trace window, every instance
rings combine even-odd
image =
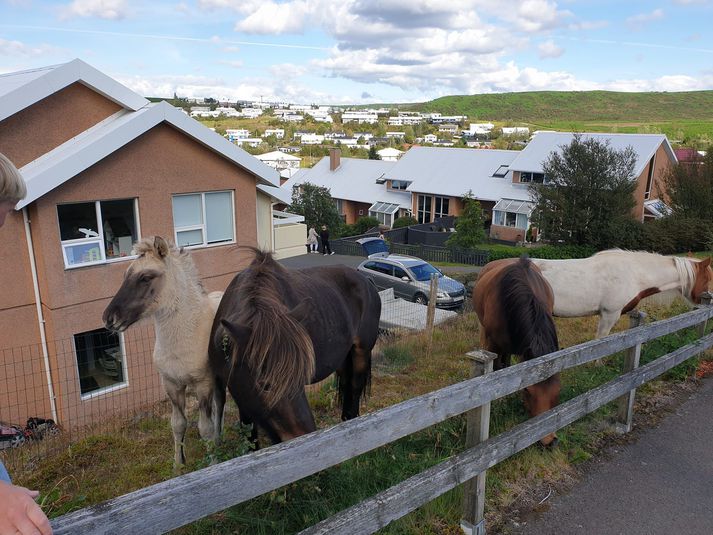
[[[378,201],[369,207],[369,216],[376,218],[380,224],[390,228],[392,226],[394,217],[398,217],[399,204]]]
[[[431,197],[424,195],[418,195],[417,206],[417,220],[419,224],[431,222]]]
[[[335,205],[338,213],[341,215],[344,215],[343,199],[333,199]]]
[[[520,182],[546,183],[547,181],[543,173],[521,172],[520,178]]]
[[[517,214],[510,212],[506,212],[505,215],[505,226],[514,227],[516,226],[517,216]]]
[[[81,396],[83,398],[117,388],[127,386],[126,361],[123,340],[123,335],[111,332],[103,328],[74,335],[74,341]]]
[[[194,246],[209,245],[234,242],[235,238],[234,226],[234,204],[232,191],[173,195],[173,215],[175,231],[175,241],[178,246]]]
[[[434,219],[440,218],[448,215],[449,211],[449,198],[445,197],[435,197],[435,206]]]
[[[647,201],[650,197],[652,186],[654,173],[655,159],[655,154],[653,155],[649,163],[649,166],[646,187],[644,198]]]
[[[511,212],[507,212],[499,210],[493,210],[493,224],[499,226],[518,227],[516,228],[527,229],[528,223],[528,217],[526,214]]]
[[[494,177],[504,177],[506,176],[509,169],[509,165],[501,165],[493,174]]]
[[[388,275],[392,275],[392,265],[382,262],[368,262],[364,267],[373,271],[383,274]]]
[[[407,181],[392,180],[391,185],[391,189],[398,190],[406,190],[409,184]]]
[[[394,266],[394,271],[393,276],[398,278],[401,279],[404,277],[408,277],[410,279],[408,276],[406,272],[403,268],[396,266]]]
[[[61,242],[65,267],[70,268],[103,263],[109,261],[130,256],[133,244],[139,237],[137,217],[137,199],[124,199],[122,200],[98,201],[57,205]]]

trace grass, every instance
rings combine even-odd
[[[235,533],[256,534],[291,534],[377,493],[465,449],[465,418],[460,416],[430,428],[176,531],[181,534]],[[50,516],[56,516],[172,477],[173,442],[168,423],[168,406],[162,412],[123,426],[118,432],[95,434],[56,455],[27,463],[27,470],[16,475],[18,483],[42,490],[43,506]],[[477,321],[473,313],[465,313],[436,330],[430,355],[423,334],[408,334],[380,341],[375,355],[372,388],[364,411],[370,412],[468,378],[470,365],[463,355],[477,345]],[[486,513],[490,533],[503,528],[505,518],[522,505],[536,506],[551,487],[570,483],[576,476],[577,466],[591,458],[610,436],[608,420],[615,408],[610,404],[559,432],[560,446],[551,452],[531,446],[488,472]],[[458,534],[462,491],[457,488],[383,529],[384,534]],[[247,431],[238,424],[236,410],[231,402],[226,417],[226,439],[220,448],[209,451],[199,440],[194,423],[187,434],[188,471],[203,467],[214,457],[221,461],[248,452]],[[562,373],[562,401],[570,399],[619,375],[622,355],[609,358],[603,366],[586,365]],[[309,396],[320,429],[339,422],[339,412],[334,402],[335,384],[330,379],[310,389]],[[499,434],[527,418],[518,394],[493,402],[491,435]],[[586,341],[595,335],[595,318],[556,319],[562,347]],[[693,329],[646,344],[641,357],[644,363],[696,338]],[[640,388],[639,405],[650,406],[670,388],[658,382]],[[676,383],[688,379],[697,365],[693,361],[668,372],[667,379]],[[678,303],[668,308],[648,307],[649,317],[653,320],[682,312],[686,307]],[[614,330],[626,328],[626,319],[620,320]]]

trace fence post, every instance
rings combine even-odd
[[[464,483],[463,516],[461,520],[461,527],[465,535],[485,535],[485,522],[484,517],[486,470]],[[489,438],[490,412],[491,403],[485,403],[467,413],[467,424],[466,449],[471,448]],[[471,377],[477,377],[493,371],[493,362],[498,356],[494,353],[483,350],[477,350],[467,353],[466,357],[472,361],[472,368]]]
[[[427,306],[426,327],[427,342],[428,346],[427,351],[428,356],[430,357],[432,347],[433,331],[435,319],[435,311],[437,299],[437,294],[438,280],[435,273],[430,274],[430,288]]]
[[[633,414],[633,410],[636,390],[633,389],[626,394],[620,397],[617,401],[618,407],[615,425],[616,432],[623,434],[630,432],[632,428]],[[626,373],[635,369],[639,366],[641,351],[641,344],[637,344],[627,350],[624,360],[622,373]],[[647,315],[643,312],[636,309],[628,312],[629,320],[629,329],[640,326],[644,321]]]
[[[700,297],[701,301],[701,306],[710,306],[713,301],[713,295],[709,292],[703,292]],[[704,336],[707,325],[707,320],[705,320],[697,326],[697,333],[699,337]]]

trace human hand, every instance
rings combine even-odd
[[[46,516],[34,500],[39,493],[23,487],[16,486],[0,481],[0,535],[51,535],[52,529]]]

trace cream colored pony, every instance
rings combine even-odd
[[[694,303],[700,303],[700,295],[707,290],[713,278],[710,257],[700,260],[689,258],[665,256],[653,253],[629,251],[615,249],[600,252],[586,259],[556,260],[531,259],[538,266],[554,292],[554,316],[572,317],[600,315],[597,337],[607,336],[621,315],[634,309],[642,298],[668,290],[678,290],[685,298]]]
[[[138,256],[127,269],[123,283],[103,314],[103,320],[108,330],[123,331],[142,318],[153,317],[156,335],[153,360],[162,377],[165,389],[172,403],[171,423],[175,447],[174,467],[185,464],[184,441],[187,424],[185,412],[187,391],[193,391],[199,402],[199,431],[203,440],[216,442],[220,437],[226,388],[220,386],[208,363],[207,348],[214,317],[223,292],[206,293],[201,284],[194,264],[188,252],[169,245],[162,237],[145,238],[135,244],[134,251]]]

